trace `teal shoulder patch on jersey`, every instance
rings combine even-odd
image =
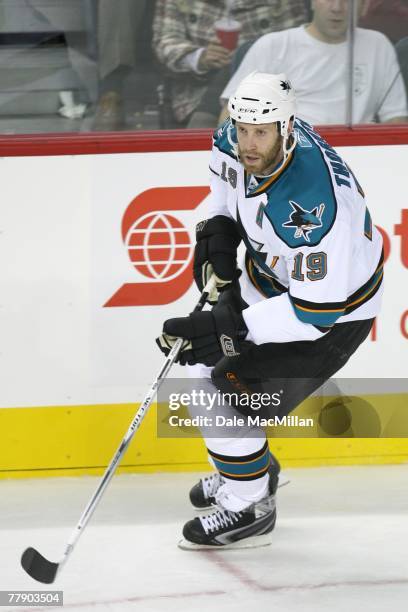
[[[291,248],[298,248],[304,246],[316,246],[330,231],[335,221],[337,212],[337,204],[327,168],[321,158],[319,151],[315,151],[313,155],[307,153],[302,160],[298,151],[294,162],[288,170],[288,175],[267,191],[268,201],[265,212],[275,232],[284,243]]]
[[[269,220],[275,232],[284,243],[291,248],[298,248],[304,246],[317,246],[330,231],[335,221],[337,210],[337,204],[330,173],[320,149],[312,139],[308,138],[308,146],[301,147],[297,145],[293,161],[286,171],[267,190],[268,203],[265,209],[265,214]],[[297,126],[300,132],[301,127]]]
[[[228,155],[236,160],[238,159],[237,152],[237,140],[236,129],[229,118],[213,133],[213,140],[214,146],[222,152]]]

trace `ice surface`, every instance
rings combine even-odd
[[[64,591],[65,611],[165,611],[248,612],[248,610],[290,612],[361,612],[407,611],[408,606],[408,470],[406,466],[345,467],[287,470],[291,483],[279,490],[277,524],[270,547],[248,550],[199,552],[183,551],[176,546],[184,522],[195,515],[188,502],[188,491],[198,474],[116,475],[57,581],[51,586],[35,583],[20,567],[20,554],[28,546],[34,546],[51,561],[58,559],[74,526],[93,492],[98,479],[88,478],[0,481],[0,590],[35,590],[60,589]]]

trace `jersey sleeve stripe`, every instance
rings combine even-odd
[[[315,310],[300,308],[291,298],[291,302],[296,315],[301,322],[313,325],[317,327],[321,327],[330,328],[335,324],[337,320],[345,311],[345,309],[333,310]]]
[[[377,273],[371,285],[367,291],[357,298],[348,304],[346,310],[346,314],[351,313],[374,296],[377,292],[382,284],[383,276],[383,269],[381,268]]]
[[[347,300],[342,302],[332,303],[325,303],[309,302],[301,299],[294,296],[290,295],[290,299],[295,305],[298,309],[307,312],[313,312],[334,313],[343,312],[346,308],[347,304]]]
[[[350,295],[347,301],[349,307],[353,306],[360,303],[362,298],[363,298],[371,292],[378,288],[381,281],[383,277],[384,255],[383,249],[381,255],[375,271],[365,284],[361,286],[357,291]]]

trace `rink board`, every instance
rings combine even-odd
[[[0,267],[1,303],[0,396],[0,477],[100,473],[112,457],[148,387],[161,366],[163,357],[153,342],[166,318],[190,313],[198,294],[192,284],[191,257],[182,260],[182,266],[161,279],[145,268],[149,256],[133,265],[127,237],[148,219],[153,223],[165,218],[171,229],[180,228],[192,248],[196,222],[206,217],[210,133],[163,133],[157,134],[77,135],[73,137],[0,137],[0,173],[2,180],[2,215],[1,236],[2,258],[7,264]],[[339,375],[360,380],[407,379],[408,320],[407,283],[408,259],[408,210],[406,202],[406,160],[408,152],[408,129],[396,127],[322,131],[355,171],[366,192],[372,216],[385,239],[385,290],[382,310],[374,330]],[[408,462],[408,438],[398,437],[398,427],[384,438],[298,439],[275,439],[270,443],[285,466]],[[208,468],[202,440],[157,439],[154,409],[133,442],[120,469],[127,471],[203,470]],[[403,413],[408,403],[402,396],[369,397],[386,405],[395,401]],[[181,368],[174,367],[177,376],[182,377]]]
[[[0,426],[2,433],[2,446],[0,464],[0,478],[8,478],[50,476],[70,476],[88,474],[100,474],[111,460],[135,413],[137,406],[133,404],[111,405],[20,408],[0,410]],[[321,438],[316,428],[308,433],[309,438],[270,438],[270,447],[277,455],[284,466],[310,466],[403,463],[408,462],[408,438],[383,437],[379,438],[355,438],[351,437]],[[157,434],[157,420],[154,405],[139,428],[118,470],[124,472],[199,471],[209,469],[206,457],[206,450],[201,438],[160,438]],[[397,435],[398,427],[406,412],[407,396],[403,394],[383,396],[363,396],[375,408],[382,422],[382,435]],[[293,413],[301,415],[310,414],[313,400],[307,400]],[[390,407],[394,418],[394,430],[390,422]],[[358,434],[358,429],[354,432],[345,432],[344,436]]]

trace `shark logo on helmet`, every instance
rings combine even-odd
[[[280,83],[280,85],[284,92],[285,91],[290,91],[292,88],[291,84],[289,80],[282,80]]]
[[[282,224],[283,227],[289,227],[296,228],[294,235],[295,238],[304,238],[308,243],[310,240],[309,235],[314,229],[322,227],[322,223],[321,219],[326,206],[322,202],[317,208],[317,206],[310,211],[305,209],[294,201],[289,201],[293,211],[289,216],[289,220]]]

